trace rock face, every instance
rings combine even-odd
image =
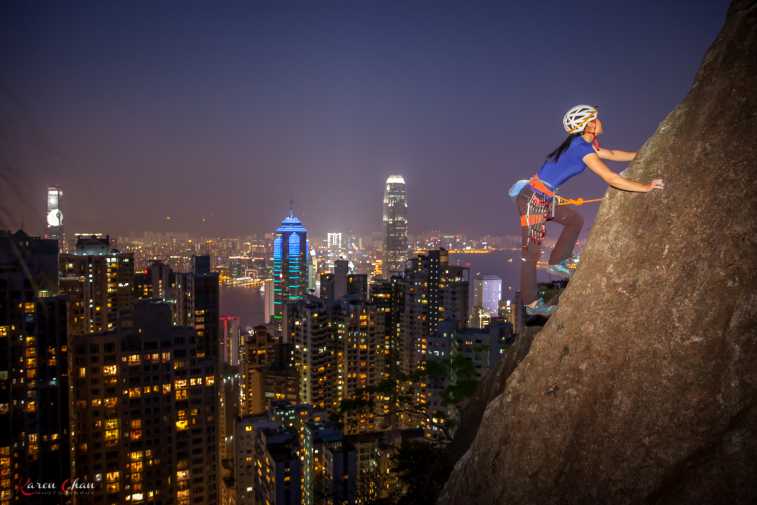
[[[483,414],[489,402],[498,396],[503,392],[506,381],[528,353],[532,344],[534,335],[538,332],[538,328],[519,328],[514,341],[507,351],[497,367],[491,370],[483,376],[475,393],[466,403],[462,410],[458,428],[451,443],[446,447],[443,464],[447,473],[470,446],[480,425]]]
[[[757,503],[757,2],[733,1],[724,28],[708,52],[686,99],[663,121],[624,175],[644,182],[662,176],[667,189],[646,194],[610,190],[598,213],[580,268],[562,296],[558,312],[534,339],[529,353],[508,378],[503,392],[488,404],[474,442],[457,463],[438,501],[439,505],[488,504],[662,504]]]

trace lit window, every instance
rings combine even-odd
[[[112,446],[118,444],[119,431],[117,428],[112,430],[106,430],[104,438],[107,446]]]

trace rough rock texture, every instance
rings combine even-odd
[[[445,450],[445,459],[450,469],[470,446],[479,428],[483,414],[489,402],[504,392],[505,382],[529,352],[534,336],[541,328],[534,327],[532,328],[520,328],[512,344],[508,347],[504,357],[496,368],[491,370],[483,376],[475,393],[466,403],[462,410],[458,428],[455,432],[453,440]]]
[[[754,1],[733,1],[724,28],[708,52],[689,95],[657,128],[625,175],[638,181],[664,177],[666,190],[642,195],[611,190],[599,211],[579,269],[561,299],[560,309],[534,340],[529,353],[507,380],[504,392],[489,403],[472,446],[457,463],[439,499],[438,504],[662,504],[757,503],[757,6]]]

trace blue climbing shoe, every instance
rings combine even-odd
[[[525,305],[526,314],[529,316],[541,316],[548,317],[552,314],[557,310],[557,306],[551,305],[546,304],[542,298],[539,298],[535,306]]]
[[[570,260],[566,259],[556,264],[550,265],[547,269],[549,273],[560,276],[569,278],[573,275],[573,270],[568,267]]]

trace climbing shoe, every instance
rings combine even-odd
[[[568,267],[570,259],[566,259],[556,264],[549,265],[548,269],[547,269],[549,273],[560,276],[569,278],[573,275],[573,270]]]
[[[529,316],[541,316],[548,317],[557,310],[557,306],[551,305],[546,304],[542,298],[539,298],[535,306],[525,305],[526,314]]]

